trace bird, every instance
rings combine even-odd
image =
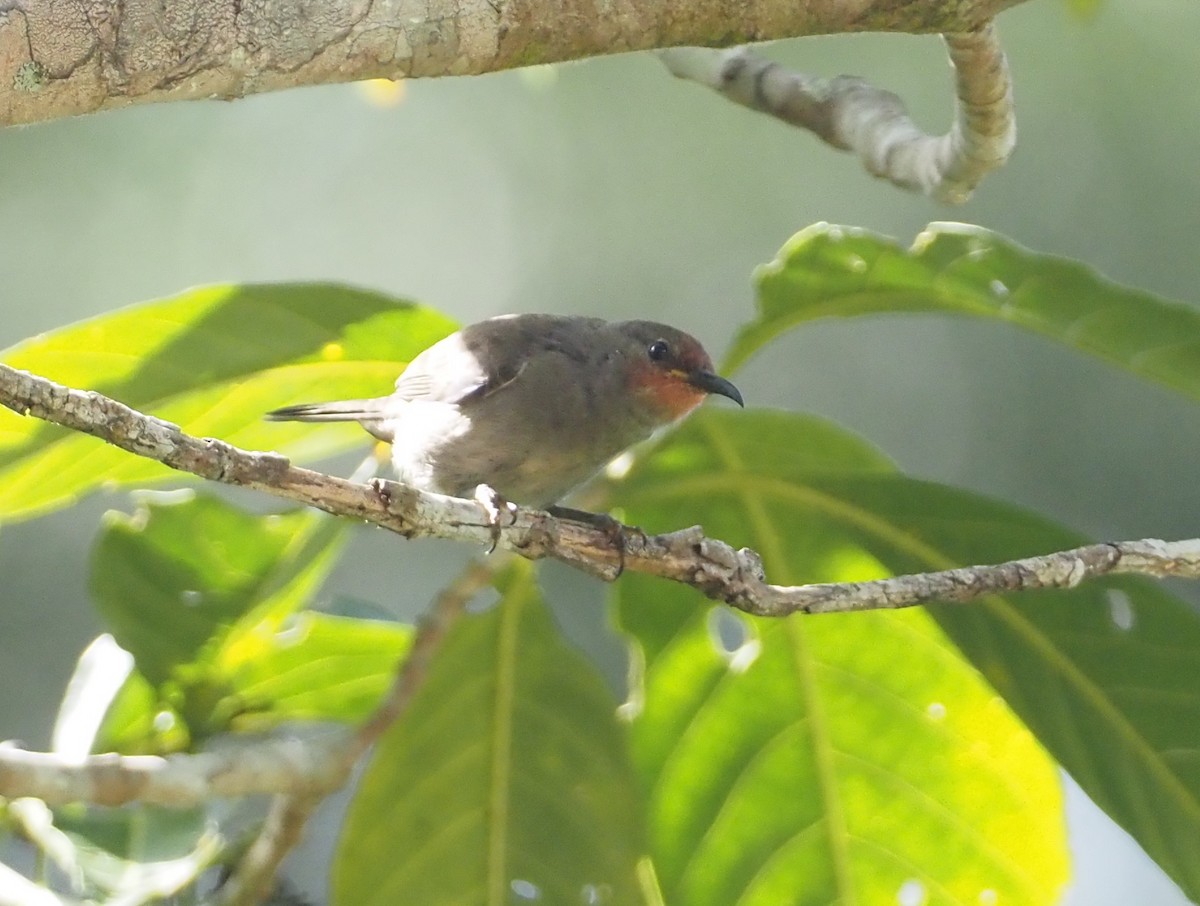
[[[373,437],[391,444],[391,462],[399,482],[424,490],[479,500],[485,509],[517,503],[544,509],[555,506],[626,449],[692,413],[711,393],[744,405],[741,393],[730,381],[715,372],[711,358],[698,340],[682,330],[647,320],[608,321],[591,317],[528,313],[499,316],[475,323],[447,336],[415,356],[399,376],[392,393],[384,397],[294,405],[272,410],[265,417],[273,421],[329,422],[358,421]]]

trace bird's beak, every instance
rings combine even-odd
[[[705,370],[697,370],[689,373],[686,378],[689,384],[707,393],[725,396],[744,408],[744,402],[740,392],[732,382],[712,372]]]

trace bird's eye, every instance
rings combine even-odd
[[[654,361],[660,361],[667,357],[670,351],[670,347],[665,340],[659,339],[654,342],[649,346],[648,351],[649,358]]]

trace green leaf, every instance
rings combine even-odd
[[[265,622],[254,623],[235,641],[227,639],[205,667],[209,686],[220,688],[220,696],[210,709],[221,717],[206,716],[205,725],[224,719],[231,729],[246,732],[261,731],[283,722],[305,720],[357,723],[367,718],[388,691],[399,663],[410,647],[412,630],[406,625],[304,612],[286,621],[273,633]],[[185,747],[190,738],[181,732],[184,718],[165,703],[159,689],[135,671],[121,688],[106,714],[95,751],[133,754],[172,751]]]
[[[637,800],[613,700],[592,667],[560,638],[541,599],[529,564],[515,563],[500,581],[501,604],[487,613],[466,618],[448,636],[411,707],[378,744],[351,805],[333,867],[332,902],[338,906],[407,903],[510,904],[536,892],[539,903],[641,903],[634,867],[641,851]]]
[[[99,391],[131,406],[180,425],[187,433],[217,437],[243,447],[273,449],[306,460],[366,441],[360,428],[345,425],[315,426],[263,423],[263,413],[279,406],[304,401],[386,394],[406,361],[455,328],[447,318],[431,310],[361,290],[322,284],[220,286],[196,290],[172,299],[144,303],[36,337],[1,353],[0,360],[75,388]],[[181,474],[74,432],[0,409],[0,518],[7,520],[32,516],[67,504],[98,487],[156,482]]]
[[[186,750],[191,740],[181,715],[163,701],[158,689],[135,668],[120,687],[105,711],[91,746],[92,753],[151,754]]]
[[[64,843],[70,847],[71,873],[80,875],[91,892],[103,892],[102,901],[125,904],[161,903],[163,899],[192,887],[217,860],[225,841],[216,833],[213,809],[197,808],[185,809],[138,805],[130,808],[112,809],[93,807],[75,807],[60,809],[54,813],[55,827],[45,830],[50,835],[62,834],[57,851],[62,852]]]
[[[1101,0],[1066,0],[1066,5],[1069,12],[1076,20],[1089,21],[1094,19],[1098,16],[1101,5]]]
[[[308,589],[319,576],[306,575],[311,564],[300,557],[317,525],[335,527],[335,522],[307,510],[265,517],[249,514],[215,497],[187,492],[162,501],[144,496],[131,516],[110,510],[93,552],[90,586],[100,614],[120,646],[133,654],[138,669],[155,685],[170,679],[179,667],[199,660],[202,651],[275,591],[288,590],[288,583],[304,575]],[[285,613],[293,612],[298,604],[292,597]]]
[[[665,902],[674,906],[921,902],[931,904],[1054,902],[1067,874],[1061,794],[1054,764],[924,610],[744,621],[705,603],[691,589],[630,575],[616,586],[621,624],[640,644],[645,668],[640,712],[633,725],[634,756],[647,793],[650,846]],[[996,527],[993,506],[961,494],[950,509],[892,511],[930,489],[888,471],[879,455],[826,423],[781,413],[704,411],[690,421],[616,490],[617,502],[647,531],[701,520],[710,534],[760,551],[771,582],[860,581],[908,568],[926,516],[950,532],[971,536],[984,552]],[[1003,510],[1011,534],[1041,548],[1037,522]],[[719,643],[731,622],[748,636],[742,644]]]
[[[111,705],[97,744],[122,751],[154,751],[188,742],[176,724],[181,720],[192,736],[232,729],[258,729],[289,719],[361,720],[378,703],[410,641],[410,629],[393,624],[302,612],[336,560],[348,523],[310,511],[273,516],[250,515],[216,498],[182,492],[163,500],[143,499],[133,516],[110,513],[94,554],[92,586],[101,613],[119,644],[133,655],[137,668]]]
[[[412,628],[391,623],[304,612],[287,621],[278,632],[268,634],[258,631],[224,646],[219,661],[243,715],[238,729],[249,729],[286,720],[331,720],[360,723],[372,712],[389,688],[398,664],[409,648]]]
[[[931,223],[909,250],[890,239],[853,228],[817,224],[799,233],[784,247],[776,261],[758,270],[759,317],[740,332],[729,355],[728,368],[736,368],[776,336],[803,323],[825,317],[908,312],[931,312],[969,315],[1011,322],[1197,399],[1200,394],[1200,309],[1111,283],[1078,262],[1031,252],[994,233],[965,223]]]

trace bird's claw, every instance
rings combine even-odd
[[[616,570],[607,580],[614,581],[622,575],[625,569],[625,559],[628,543],[625,526],[608,513],[598,513],[555,505],[548,508],[550,514],[558,518],[564,518],[591,526],[604,533],[607,539],[617,552],[618,562]],[[634,531],[641,533],[642,529],[634,527]]]
[[[504,516],[508,517],[507,525],[512,525],[516,522],[517,506],[506,500],[498,491],[486,484],[480,484],[476,488],[472,499],[483,509],[491,535],[491,544],[486,553],[490,555],[495,551],[498,545],[504,525]]]
[[[368,483],[372,490],[384,506],[385,511],[389,509],[392,501],[392,494],[388,486],[389,482],[379,477],[372,477]]]

